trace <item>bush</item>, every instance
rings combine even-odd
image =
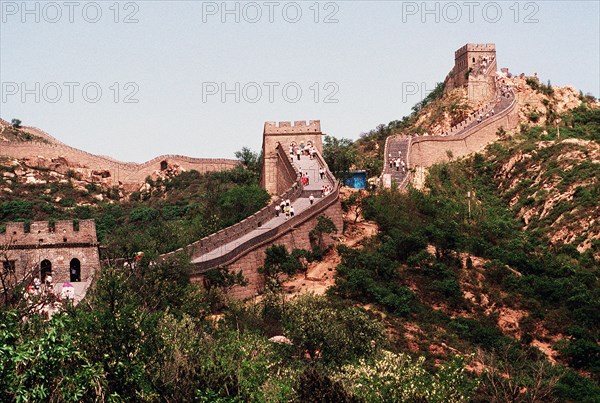
[[[383,339],[382,325],[373,320],[363,311],[356,308],[341,308],[332,306],[325,298],[308,294],[296,298],[285,307],[283,321],[286,336],[292,340],[300,355],[307,353],[314,359],[319,359],[326,363],[339,365],[355,359],[373,355],[381,346]]]

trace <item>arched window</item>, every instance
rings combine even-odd
[[[70,282],[80,282],[81,280],[81,264],[79,260],[75,258],[70,261]]]
[[[52,265],[50,261],[46,259],[41,262],[40,267],[40,278],[43,284],[45,282],[46,276],[51,275],[52,273]]]
[[[168,168],[168,164],[167,161],[163,161],[165,160],[161,161],[160,166],[160,170],[163,171],[167,169]]]

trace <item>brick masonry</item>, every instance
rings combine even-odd
[[[18,278],[26,278],[31,274],[35,277],[42,277],[42,266],[50,268],[54,282],[87,282],[100,266],[99,253],[94,220],[81,220],[76,230],[72,221],[58,221],[53,226],[46,222],[32,222],[28,232],[23,223],[7,223],[5,232],[0,235],[0,264],[8,263],[14,267]]]
[[[227,266],[235,272],[241,271],[248,281],[248,285],[244,287],[236,286],[231,290],[230,295],[236,298],[247,298],[252,297],[264,290],[264,281],[262,275],[258,273],[258,268],[263,267],[266,251],[271,245],[284,245],[289,252],[295,249],[300,249],[311,250],[309,234],[317,224],[317,216],[322,215],[329,217],[334,223],[338,229],[338,233],[332,236],[340,235],[343,228],[343,223],[341,205],[338,200],[323,211],[296,227],[282,234],[276,239],[247,252],[239,257],[232,263]],[[203,283],[203,278],[202,274],[197,274],[192,276],[192,281],[199,283]],[[335,242],[332,237],[327,236],[323,239],[328,246]]]

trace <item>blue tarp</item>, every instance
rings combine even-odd
[[[366,189],[367,185],[367,175],[366,171],[357,171],[355,172],[351,172],[348,177],[344,180],[344,184],[349,187],[357,189]]]

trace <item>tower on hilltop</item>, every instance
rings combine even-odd
[[[445,80],[445,91],[448,92],[456,88],[467,87],[469,101],[482,101],[494,99],[496,93],[495,76],[497,69],[496,52],[496,48],[495,44],[466,44],[455,52],[455,64]]]

